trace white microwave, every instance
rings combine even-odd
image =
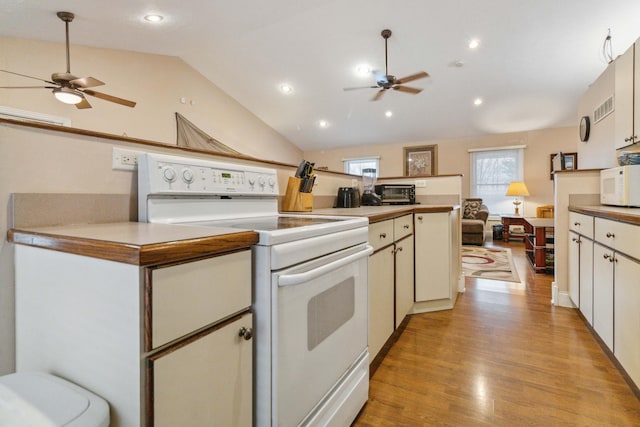
[[[600,171],[600,198],[601,204],[617,206],[629,206],[640,207],[640,165],[626,165]]]

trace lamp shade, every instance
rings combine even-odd
[[[527,188],[524,182],[511,182],[509,186],[505,195],[508,196],[529,196],[529,193]]]

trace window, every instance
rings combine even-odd
[[[513,199],[504,195],[511,181],[523,181],[523,168],[524,146],[519,146],[499,149],[479,150],[470,150],[471,163],[470,168],[470,189],[471,197],[482,198],[484,203],[493,215],[508,213],[513,213]]]
[[[362,175],[362,169],[372,168],[376,169],[376,176],[380,175],[379,174],[379,157],[369,157],[367,158],[359,158],[343,159],[344,167],[344,172],[349,174],[356,175]]]

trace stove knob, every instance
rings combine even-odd
[[[252,177],[251,176],[248,180],[250,186],[253,187],[255,184],[255,179]]]
[[[170,166],[168,166],[163,169],[162,173],[164,180],[170,183],[174,182],[176,179],[176,171]]]
[[[275,181],[273,177],[269,177],[268,181],[269,185],[269,186],[273,188],[275,185]]]
[[[262,187],[266,186],[265,185],[265,180],[263,176],[260,176],[258,180],[259,185]]]
[[[193,182],[194,181],[194,177],[193,172],[189,169],[183,169],[182,173],[182,177],[185,182],[185,183],[189,184]]]

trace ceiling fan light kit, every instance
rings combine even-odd
[[[88,95],[125,106],[133,107],[137,104],[132,101],[87,89],[92,87],[104,85],[105,83],[92,77],[87,77],[79,78],[70,73],[69,23],[76,17],[73,13],[61,11],[56,14],[65,23],[66,41],[66,59],[67,67],[66,72],[60,73],[53,73],[50,80],[42,79],[6,70],[0,70],[2,72],[41,81],[48,85],[42,86],[8,86],[0,87],[0,89],[32,89],[36,88],[53,89],[52,92],[56,99],[66,104],[74,105],[79,109],[83,109],[92,108],[90,103],[86,99],[85,95]]]
[[[381,35],[385,41],[385,74],[377,77],[375,86],[353,87],[342,89],[346,91],[367,88],[380,89],[371,100],[376,101],[382,98],[386,90],[391,89],[406,93],[415,94],[421,93],[422,89],[402,85],[405,83],[427,77],[429,77],[429,74],[423,71],[398,79],[394,76],[389,74],[388,69],[388,49],[387,42],[392,33],[391,29],[383,29]]]
[[[63,103],[68,104],[74,105],[80,103],[84,98],[83,94],[79,90],[68,87],[60,87],[53,89],[53,93],[56,98]]]

